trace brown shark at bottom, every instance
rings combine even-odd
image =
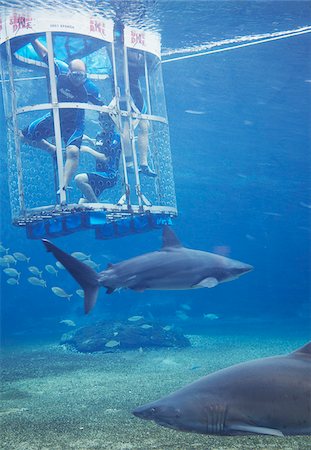
[[[132,414],[140,418],[154,421],[160,425],[182,431],[195,432],[204,434],[227,435],[262,434],[275,436],[294,435],[311,435],[311,341],[303,347],[287,355],[266,358],[250,361],[229,367],[206,376],[163,398],[135,409]]]

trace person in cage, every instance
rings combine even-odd
[[[140,52],[132,50],[128,50],[128,61],[129,81],[131,98],[133,102],[132,107],[133,111],[139,113],[146,114],[147,110],[142,93],[140,78],[145,76],[144,55]],[[140,161],[139,172],[150,177],[156,177],[157,173],[150,168],[148,163],[149,143],[149,122],[146,120],[140,120],[138,124],[138,130],[137,141]],[[127,149],[126,154],[127,167],[130,172],[134,171],[132,158]],[[124,133],[125,135],[129,131],[125,129]]]
[[[79,59],[74,59],[68,64],[60,60],[54,59],[55,65],[55,71],[57,79],[57,92],[58,102],[64,102],[85,103],[90,102],[96,105],[103,105],[97,86],[87,78],[86,67],[84,62]],[[64,168],[64,184],[61,188],[65,190],[70,183],[79,164],[79,151],[81,146],[85,125],[85,110],[76,108],[60,108],[59,111],[61,134],[66,146],[66,160]],[[23,140],[34,147],[42,149],[55,156],[56,152],[56,147],[46,139],[55,135],[53,115],[50,111],[49,113],[31,123],[22,130],[21,135]],[[48,64],[48,54],[47,49],[37,38],[31,43],[38,55]]]
[[[82,139],[95,146],[95,150],[86,146],[82,145],[81,150],[90,153],[89,149],[95,151],[102,156],[96,159],[96,171],[89,173],[80,173],[75,176],[75,181],[77,186],[83,194],[79,201],[80,204],[88,202],[93,203],[97,203],[100,196],[104,190],[111,188],[116,184],[118,176],[121,151],[121,146],[120,137],[115,128],[114,123],[108,114],[100,113],[99,116],[99,121],[101,130],[94,139],[84,135]]]

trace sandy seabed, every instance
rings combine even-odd
[[[26,343],[22,345],[4,347],[2,351],[1,407],[0,412],[1,435],[0,448],[4,450],[65,450],[69,449],[146,450],[186,450],[190,449],[209,450],[249,449],[311,450],[311,438],[307,436],[279,437],[262,436],[220,437],[181,432],[159,426],[149,421],[140,420],[132,415],[131,411],[136,407],[165,395],[213,371],[250,359],[286,353],[299,347],[306,342],[300,338],[257,338],[253,336],[227,336],[189,336],[192,343],[192,348],[180,350],[173,349],[90,354],[82,354],[71,352],[55,343]]]

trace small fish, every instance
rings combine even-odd
[[[63,298],[67,298],[69,301],[73,294],[67,294],[62,288],[58,287],[52,287],[51,289],[54,294],[58,296]]]
[[[168,325],[163,327],[162,326],[163,330],[168,331],[170,331],[172,328],[173,327]]]
[[[67,320],[62,320],[58,323],[63,324],[64,324],[70,327],[76,327],[76,326],[75,322],[69,319],[65,319]]]
[[[191,306],[187,304],[181,304],[180,306],[183,310],[187,310],[190,311],[191,310]]]
[[[151,325],[147,324],[145,324],[141,325],[141,328],[144,329],[148,329],[153,328]]]
[[[72,255],[70,256],[72,256],[81,261],[90,260],[91,255],[87,255],[81,252],[74,252],[70,254]]]
[[[91,260],[84,260],[83,263],[87,265],[91,268],[95,270],[96,269],[97,271],[100,267],[100,264],[98,264]]]
[[[36,286],[47,287],[46,282],[46,281],[40,278],[34,277],[29,277],[28,280],[29,283]]]
[[[188,320],[189,318],[189,316],[182,311],[181,310],[177,310],[176,313],[176,315],[179,319],[184,320]]]
[[[21,273],[16,270],[17,269],[11,268],[5,268],[7,269],[3,269],[3,272],[7,275],[11,277],[15,277],[20,278]]]
[[[76,289],[76,294],[82,298],[84,298],[84,291],[82,289],[78,289],[77,291]]]
[[[31,258],[27,256],[20,252],[16,252],[14,253],[13,254],[14,258],[19,261],[24,261],[29,262]]]
[[[282,214],[274,212],[264,212],[263,214],[268,216],[277,217],[282,217]]]
[[[28,270],[33,274],[41,278],[42,278],[42,271],[41,271],[35,266],[31,266],[27,268],[29,269]]]
[[[204,115],[205,113],[205,111],[193,110],[187,109],[189,110],[185,110],[185,114],[186,113],[194,115]]]
[[[9,250],[9,248],[6,249],[1,243],[0,246],[0,253],[4,253],[5,252],[7,254]]]
[[[65,268],[58,260],[55,264],[59,269],[64,270],[65,270]]]
[[[190,367],[190,370],[196,370],[202,367],[199,365],[194,365]]]
[[[112,348],[120,345],[120,341],[112,340],[108,341],[105,345],[105,347]]]
[[[245,235],[246,239],[247,239],[251,241],[255,240],[256,238],[253,236],[249,234],[247,234]]]
[[[298,203],[300,204],[299,205],[305,208],[310,209],[311,209],[311,204],[308,204],[302,201]]]
[[[6,255],[3,256],[3,259],[6,263],[11,264],[16,264],[17,262],[15,258],[11,255],[6,254]]]
[[[215,314],[211,313],[207,314],[203,314],[204,319],[212,320],[216,320],[219,319],[219,316]]]
[[[54,266],[50,265],[45,265],[45,270],[51,274],[52,274],[57,276],[58,272],[55,268]]]
[[[113,335],[116,336],[120,333],[117,332],[114,332]]]
[[[139,321],[139,320],[143,319],[143,316],[132,316],[128,318],[128,321],[133,322]]]
[[[14,278],[8,278],[7,281],[8,284],[11,285],[18,285],[19,283],[18,279]]]
[[[0,257],[0,266],[5,267],[9,267],[9,263],[2,257]]]

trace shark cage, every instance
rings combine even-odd
[[[85,229],[94,228],[97,239],[108,239],[145,231],[170,223],[177,212],[169,138],[169,133],[161,66],[160,35],[156,32],[133,28],[102,17],[78,13],[64,15],[52,11],[44,12],[5,10],[0,17],[0,37],[2,90],[7,132],[9,192],[13,225],[25,227],[29,239],[61,236]],[[85,195],[85,189],[91,189],[92,196]],[[74,84],[75,76],[82,81]],[[65,177],[70,179],[65,187]],[[70,153],[73,144],[75,152]],[[71,165],[68,173],[68,159]]]

